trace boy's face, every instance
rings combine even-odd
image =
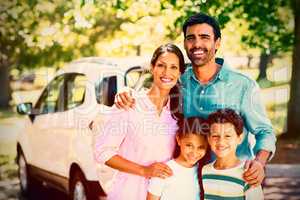
[[[236,150],[237,146],[241,143],[242,139],[242,133],[241,135],[237,135],[233,124],[229,123],[215,123],[211,125],[210,129],[210,133],[208,137],[208,141],[211,147],[211,150],[216,154],[217,158],[234,158],[236,155]]]
[[[198,135],[196,134],[191,134],[191,133],[179,138],[177,135],[176,138],[177,142],[180,148],[180,154],[178,158],[177,159],[180,163],[186,167],[191,167],[193,166],[205,155],[207,147],[207,142],[205,136]]]

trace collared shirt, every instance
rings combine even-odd
[[[237,150],[237,154],[240,159],[246,159],[253,158],[259,150],[271,151],[274,156],[276,138],[270,121],[267,116],[265,109],[260,99],[260,92],[259,87],[255,81],[244,75],[231,69],[221,58],[217,58],[215,62],[222,66],[221,68],[215,77],[207,84],[202,84],[196,77],[191,66],[187,68],[186,72],[181,77],[183,96],[183,106],[184,116],[187,117],[197,116],[207,118],[209,114],[219,109],[228,108],[233,109],[244,118],[244,137],[243,141],[239,146]],[[254,145],[251,141],[251,133],[255,138],[256,142]]]
[[[149,98],[146,92],[139,92],[136,97],[136,104],[135,108],[127,110],[120,110],[115,107],[112,108],[111,112],[106,115],[107,119],[104,120],[100,126],[99,135],[95,138],[94,153],[95,159],[98,163],[103,164],[115,155],[118,155],[133,162],[144,166],[148,166],[156,162],[164,162],[171,159],[175,145],[175,133],[178,128],[177,121],[172,118],[170,110],[169,101],[162,111],[159,116],[156,108]],[[113,180],[111,189],[108,193],[107,200],[135,200],[146,199],[148,183],[149,179],[139,176],[124,172],[118,171]]]

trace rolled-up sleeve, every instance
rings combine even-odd
[[[94,124],[98,127],[97,130],[97,135],[95,136],[94,143],[94,157],[96,161],[97,162],[103,164],[115,155],[117,155],[120,147],[126,136],[128,128],[129,115],[128,112],[130,111],[126,111],[114,110],[117,112],[112,112],[108,115],[107,115],[105,120],[102,121],[103,125],[102,123],[99,127],[99,124]]]
[[[241,113],[243,117],[245,122],[245,126],[247,130],[254,134],[256,141],[253,151],[255,155],[261,150],[265,150],[271,152],[270,160],[272,158],[275,152],[276,148],[275,144],[276,142],[276,137],[273,130],[271,122],[267,116],[265,108],[261,100],[261,96],[259,87],[256,82],[251,81],[245,90],[241,105]]]

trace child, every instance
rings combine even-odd
[[[263,195],[261,187],[250,188],[248,184],[243,180],[242,175],[244,171],[244,162],[238,159],[236,152],[237,147],[241,142],[243,138],[243,120],[233,109],[224,109],[222,110],[218,110],[214,113],[210,114],[208,118],[208,122],[210,126],[210,130],[208,136],[208,141],[211,149],[216,156],[216,160],[213,162],[204,166],[202,170],[202,177],[204,192],[204,199],[208,200],[227,199],[233,199],[240,200],[238,199],[263,200]]]
[[[174,153],[174,158],[166,163],[173,171],[173,175],[165,179],[157,178],[158,177],[151,178],[148,188],[147,200],[200,200],[200,190],[198,178],[198,167],[197,163],[200,159],[202,164],[206,158],[208,154],[206,154],[208,145],[206,137],[204,134],[204,121],[200,118],[192,117],[184,120],[179,123],[179,129],[176,135],[177,147]]]

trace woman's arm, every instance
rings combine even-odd
[[[160,200],[160,197],[158,196],[156,196],[148,192],[147,195],[147,196],[146,200]]]
[[[172,175],[172,171],[166,164],[162,163],[154,163],[148,166],[144,166],[128,160],[118,155],[114,155],[108,160],[104,163],[108,166],[123,172],[129,173],[145,177],[147,178],[156,177],[164,178],[168,177]]]

